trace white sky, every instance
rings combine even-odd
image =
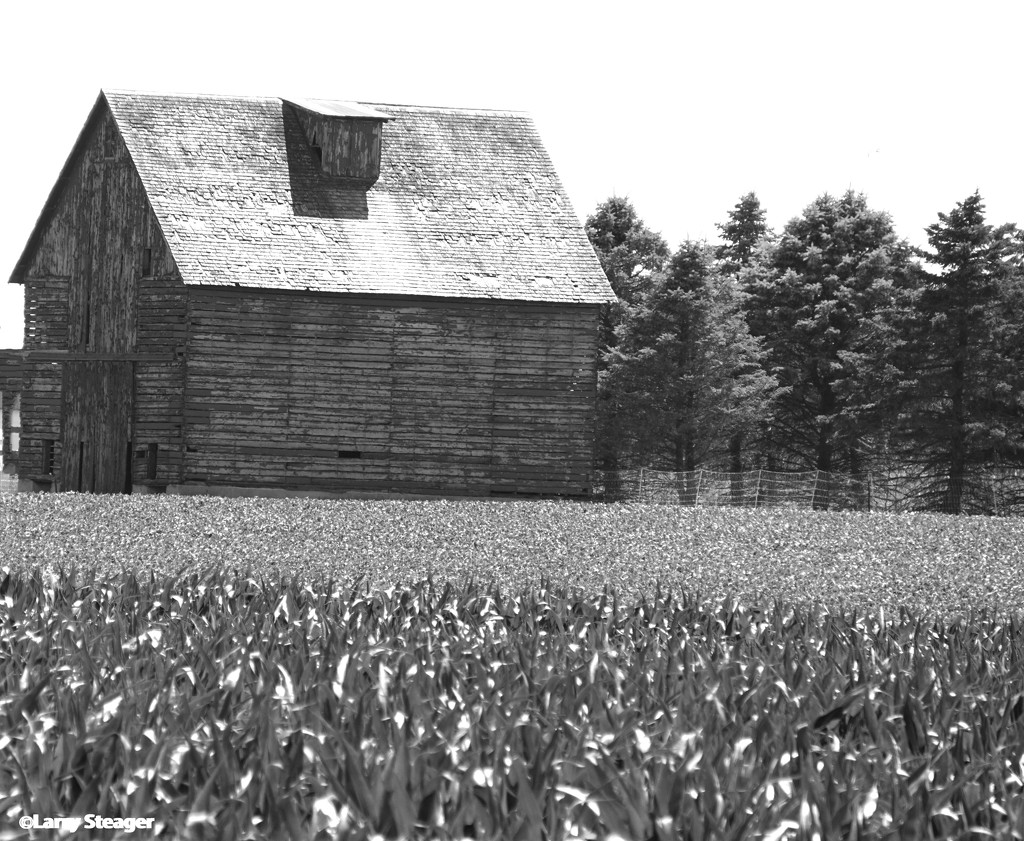
[[[0,232],[0,279],[8,279],[43,204],[101,88],[333,98],[383,102],[526,110],[531,112],[581,221],[610,194],[630,196],[641,217],[675,247],[686,237],[715,239],[716,228],[744,192],[756,191],[777,230],[819,195],[853,189],[866,193],[871,207],[891,213],[899,234],[923,246],[923,228],[978,188],[987,204],[989,222],[1024,222],[1024,95],[1024,2],[725,2],[514,2],[501,6],[484,3],[293,2],[279,3],[178,0],[172,3],[57,1],[5,5],[0,65],[5,130],[0,133]],[[20,347],[22,302],[19,287],[0,284],[0,347]]]

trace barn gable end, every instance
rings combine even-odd
[[[19,475],[38,486],[80,490],[129,488],[133,457],[128,444],[137,433],[159,441],[166,459],[180,462],[184,324],[173,316],[186,294],[170,250],[116,120],[101,94],[54,188],[11,280],[25,286],[24,386],[21,394],[23,425]]]
[[[612,293],[528,118],[521,114],[297,100],[152,95],[112,92],[101,95],[11,279],[27,287],[21,460],[38,488],[116,492],[129,489],[223,490],[227,487],[334,493],[587,494],[591,475],[597,311]]]

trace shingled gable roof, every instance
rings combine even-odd
[[[108,90],[99,97],[109,105],[185,284],[344,293],[431,296],[599,304],[614,296],[530,119],[523,113],[356,103],[391,116],[383,128],[380,178],[368,191],[349,187],[319,172],[292,104],[276,98],[164,95]]]

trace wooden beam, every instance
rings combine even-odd
[[[80,352],[56,350],[30,350],[26,352],[27,361],[52,362],[64,362],[68,361],[83,362],[95,361],[116,362],[152,362],[177,363],[182,360],[173,353],[128,353]]]

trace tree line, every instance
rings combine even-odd
[[[925,476],[923,504],[957,513],[970,509],[972,478],[992,469],[1024,466],[1024,233],[1013,224],[988,224],[982,199],[976,191],[926,229],[928,248],[918,249],[896,235],[890,215],[870,208],[864,195],[851,191],[839,197],[821,195],[779,233],[770,230],[756,193],[744,195],[719,225],[721,245],[686,240],[674,251],[644,224],[627,198],[610,197],[586,221],[586,231],[618,299],[601,311],[598,417],[599,466],[611,471],[640,466],[683,471],[706,467],[737,472],[750,469],[813,470],[853,474],[899,469]]]

